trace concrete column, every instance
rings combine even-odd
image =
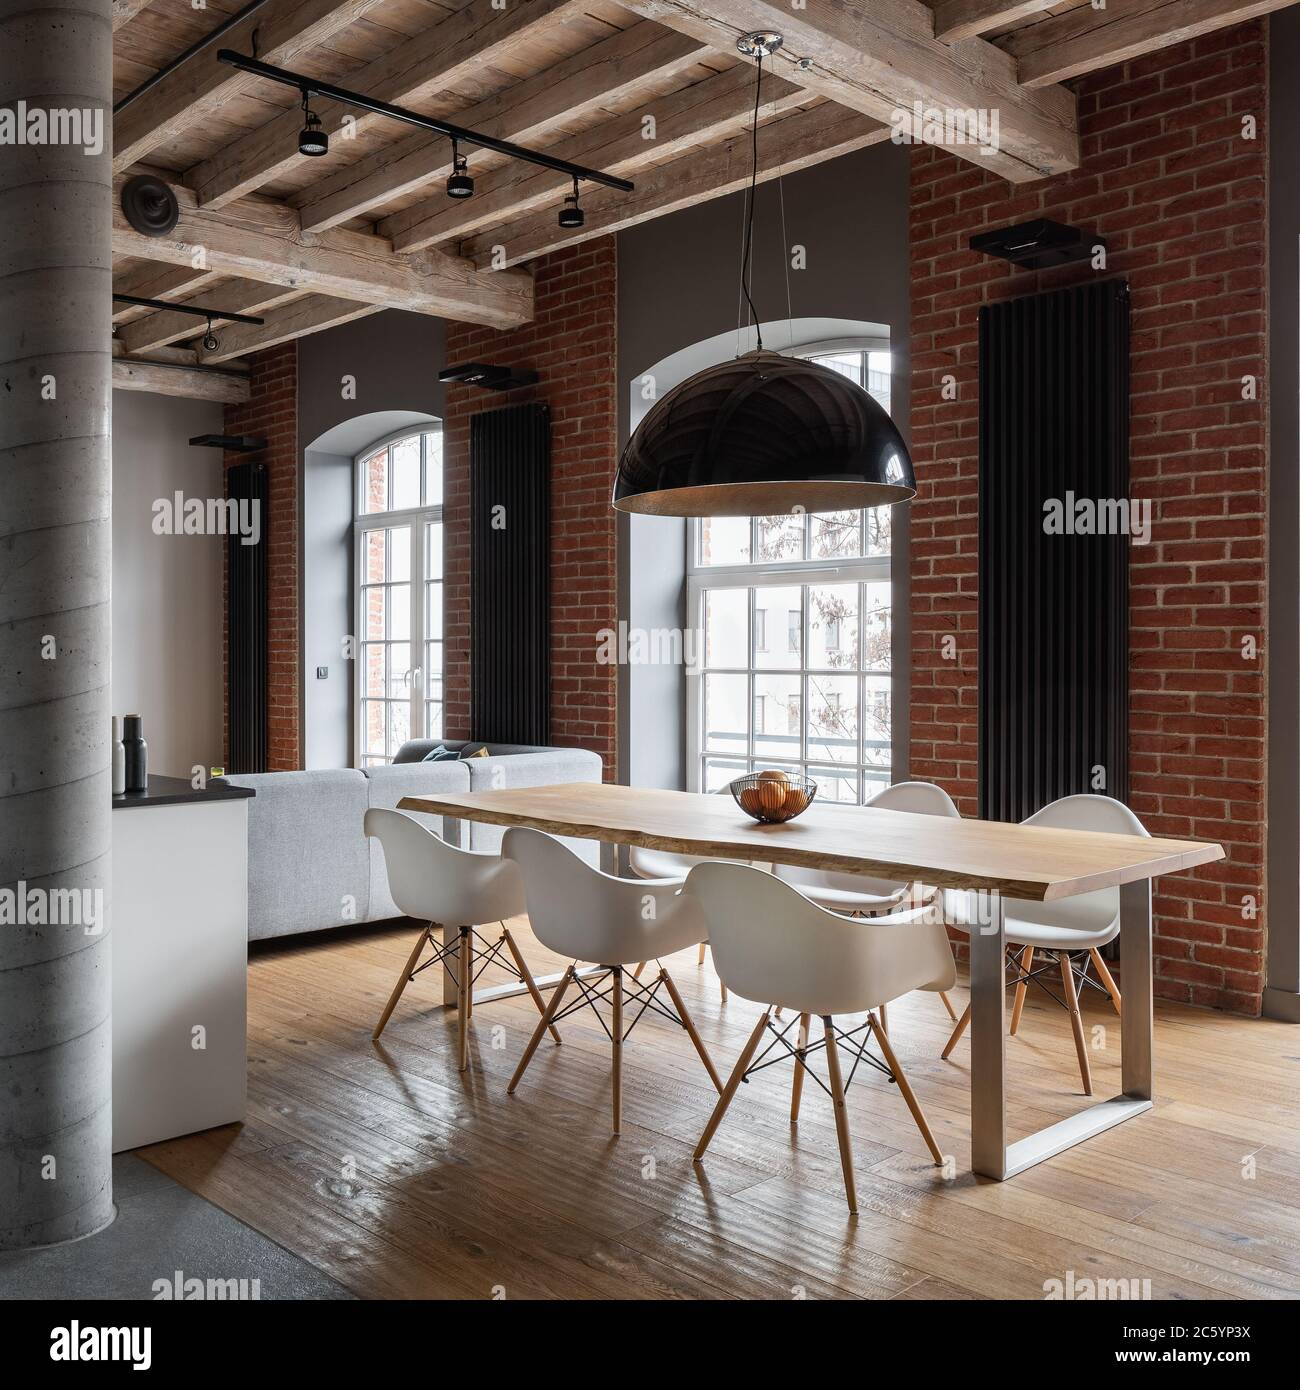
[[[4,0],[0,5],[0,108],[27,116],[25,134],[41,134],[41,112],[87,112],[53,134],[80,137],[80,143],[0,143],[0,1249],[45,1245],[86,1235],[111,1222],[110,949],[106,916],[89,929],[82,914],[108,904],[110,869],[111,273],[111,0]],[[101,153],[91,155],[96,118],[103,141]]]

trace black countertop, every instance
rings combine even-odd
[[[155,806],[244,799],[256,795],[253,789],[230,784],[221,780],[209,781],[205,787],[196,790],[188,779],[149,775],[147,791],[117,795],[112,798],[113,810],[147,806]]]

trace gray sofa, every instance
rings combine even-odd
[[[257,940],[401,916],[390,895],[381,847],[363,834],[364,812],[373,807],[393,809],[403,796],[602,780],[602,762],[597,754],[584,750],[487,743],[489,756],[456,761],[422,762],[434,741],[416,740],[403,745],[392,763],[368,768],[228,775],[226,782],[255,790],[249,805],[249,939]],[[424,815],[418,817],[451,842],[472,849],[491,850],[500,847],[501,827]],[[599,844],[582,840],[571,845],[587,862],[598,863]],[[448,747],[464,747],[448,739]]]

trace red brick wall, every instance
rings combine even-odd
[[[610,236],[562,250],[535,263],[536,301],[534,322],[508,333],[461,323],[447,325],[447,362],[483,361],[536,369],[541,377],[536,386],[512,392],[500,404],[546,403],[550,406],[552,439],[551,532],[552,743],[589,748],[602,756],[607,781],[616,773],[616,666],[597,664],[598,631],[617,624],[615,515],[610,503],[617,452],[616,245]],[[470,736],[469,486],[468,461],[470,416],[497,403],[491,395],[473,387],[450,387],[445,412],[446,727],[449,738]]]
[[[296,770],[302,767],[302,744],[300,730],[300,660],[298,534],[300,468],[297,438],[297,342],[290,342],[251,358],[250,401],[225,407],[224,432],[255,435],[267,439],[267,449],[255,454],[225,454],[225,466],[249,460],[262,462],[269,470],[269,514],[262,517],[262,530],[268,545],[268,771]]]
[[[1158,995],[1257,1014],[1263,985],[1265,777],[1265,406],[1242,398],[1242,377],[1266,382],[1265,182],[1266,59],[1263,22],[1253,22],[1147,56],[1089,77],[1079,84],[1084,163],[1075,173],[1019,188],[935,148],[913,150],[910,218],[912,299],[912,431],[919,492],[912,509],[912,776],[945,784],[964,812],[975,812],[977,783],[977,315],[980,304],[1072,283],[1096,274],[1084,264],[1046,273],[1023,272],[965,249],[971,233],[1043,215],[1097,230],[1109,243],[1108,275],[1128,277],[1132,292],[1131,493],[1153,501],[1151,544],[1131,551],[1131,806],[1152,832],[1220,841],[1228,857],[1185,876],[1160,879],[1154,896]],[[956,632],[958,659],[943,660],[941,638]],[[942,400],[941,379],[952,373],[959,398]],[[1257,639],[1260,658],[1243,659],[1243,638]],[[1243,116],[1257,120],[1257,139],[1243,139]]]

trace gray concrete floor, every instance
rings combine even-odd
[[[209,1202],[192,1193],[139,1158],[125,1153],[114,1158],[114,1192],[117,1219],[102,1232],[73,1243],[36,1251],[0,1253],[0,1299],[82,1299],[153,1300],[155,1280],[173,1282],[178,1269],[185,1279],[226,1280],[257,1280],[261,1300],[324,1300],[353,1298],[341,1285]]]

